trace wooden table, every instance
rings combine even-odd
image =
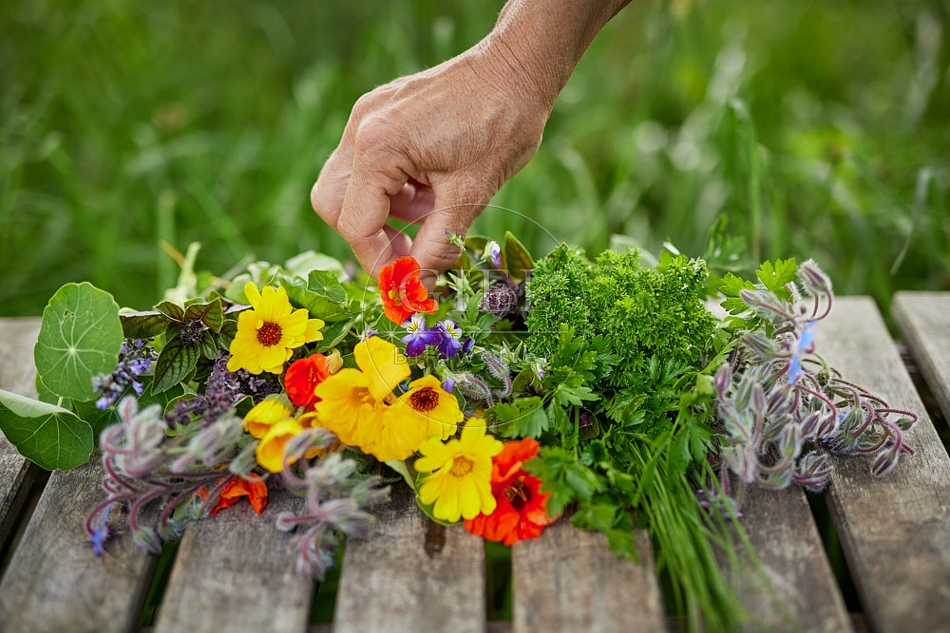
[[[487,620],[484,542],[456,527],[439,534],[412,505],[407,494],[395,494],[395,501],[382,511],[371,538],[347,545],[338,587],[333,624],[311,625],[310,616],[316,585],[296,577],[287,535],[274,530],[274,516],[295,499],[276,498],[260,518],[242,505],[190,526],[181,541],[151,631],[168,632],[351,631],[663,631],[676,626],[665,614],[648,539],[640,534],[641,562],[614,559],[600,534],[580,532],[568,524],[556,524],[539,539],[512,547],[512,622]],[[946,436],[950,407],[950,293],[901,293],[895,298],[893,314],[909,352],[904,360],[873,301],[867,298],[841,298],[818,332],[817,348],[850,379],[884,396],[894,405],[922,413],[919,424],[908,436],[918,455],[904,459],[890,476],[872,481],[865,459],[837,460],[831,488],[810,505],[800,488],[778,492],[755,491],[744,508],[744,522],[765,575],[784,600],[777,606],[761,577],[749,571],[732,574],[746,608],[770,629],[838,632],[868,629],[879,632],[950,631],[950,459],[934,425]],[[112,540],[107,555],[96,559],[87,543],[82,521],[99,497],[100,465],[93,463],[70,472],[45,473],[25,461],[0,436],[0,545],[6,553],[0,589],[0,632],[12,633],[136,631],[158,560],[132,544],[128,534]],[[0,388],[34,396],[31,349],[39,326],[37,319],[0,319]],[[856,595],[850,599],[829,564],[839,550],[824,543],[815,519],[827,505]]]

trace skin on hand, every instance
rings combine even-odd
[[[445,229],[464,236],[474,220],[502,184],[524,166],[536,152],[551,107],[522,87],[507,67],[478,46],[432,69],[393,81],[361,97],[353,109],[340,144],[327,161],[310,195],[316,212],[348,242],[363,268],[375,277],[382,267],[401,255],[413,255],[424,269],[444,270],[455,262],[460,251],[445,238]],[[389,217],[420,225],[413,245],[408,236],[385,224]]]
[[[555,99],[593,35],[629,0],[608,0],[592,3],[588,0],[511,0],[502,12],[495,30],[473,48],[433,68],[393,81],[362,96],[354,106],[339,145],[326,162],[310,194],[314,210],[349,243],[362,268],[376,278],[381,268],[402,255],[413,255],[424,272],[421,277],[429,286],[437,273],[453,265],[461,252],[445,236],[447,230],[464,237],[471,225],[501,186],[527,163],[536,152]],[[386,223],[389,217],[420,225],[414,240]]]

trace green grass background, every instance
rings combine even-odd
[[[885,308],[895,289],[950,289],[950,3],[943,1],[642,1],[626,9],[598,36],[556,105],[538,156],[498,194],[494,203],[516,213],[488,210],[476,230],[497,236],[509,228],[538,250],[551,246],[547,233],[598,252],[620,233],[655,252],[667,240],[687,254],[703,254],[709,227],[720,214],[728,215],[730,233],[743,240],[746,264],[773,257],[815,258],[832,276],[839,293],[872,293]],[[175,279],[177,267],[157,246],[162,239],[182,250],[192,241],[203,242],[198,267],[221,273],[246,255],[278,262],[309,248],[346,259],[350,250],[309,209],[309,188],[340,135],[352,104],[362,93],[395,77],[432,65],[472,45],[489,30],[502,3],[464,0],[250,1],[6,0],[0,8],[0,315],[37,315],[60,284],[87,279],[114,294],[121,305],[148,308]]]

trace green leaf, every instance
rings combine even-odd
[[[216,333],[221,330],[224,320],[224,314],[220,297],[216,296],[213,300],[205,303],[201,303],[189,302],[185,308],[183,321],[199,321]]]
[[[502,251],[502,268],[507,269],[509,277],[515,281],[520,281],[524,279],[527,272],[534,268],[534,262],[529,252],[524,246],[510,231],[506,231],[505,238],[505,242]]]
[[[491,408],[491,418],[496,421],[498,427],[503,427],[503,436],[509,438],[526,437],[537,438],[550,427],[548,417],[543,408],[541,397],[530,397],[517,400],[512,404],[500,403]]]
[[[318,344],[327,348],[332,348],[338,346],[349,334],[359,319],[357,316],[347,321],[340,321],[335,323],[329,324],[321,330],[324,337]]]
[[[0,390],[0,430],[25,458],[48,470],[68,470],[88,462],[93,446],[93,434],[91,426],[71,412],[59,406],[41,402],[9,392]]]
[[[312,270],[308,277],[308,289],[312,292],[325,297],[334,302],[339,303],[345,302],[346,298],[346,293],[336,273],[322,270]]]
[[[173,334],[163,348],[155,365],[152,391],[156,394],[161,393],[184,380],[195,368],[201,353],[201,345],[183,346],[180,337]],[[169,331],[174,332],[173,328]]]
[[[172,320],[179,322],[183,322],[185,313],[183,308],[177,304],[170,301],[163,301],[156,306],[156,310],[157,310]]]
[[[349,319],[352,315],[342,303],[332,300],[328,297],[313,291],[309,289],[309,282],[300,278],[282,279],[281,284],[285,289],[291,302],[295,305],[307,309],[311,317],[320,319],[326,322],[335,322]]]
[[[167,315],[157,310],[148,311],[121,311],[119,315],[125,337],[133,339],[145,339],[155,337],[165,331],[170,320]]]
[[[63,286],[52,296],[43,313],[43,320],[34,351],[34,358],[38,373],[48,388],[59,396],[81,401],[93,399],[92,378],[99,374],[110,374],[115,368],[123,339],[123,329],[118,315],[119,307],[111,295],[87,282],[80,284],[69,283]]]
[[[791,259],[783,260],[779,259],[774,262],[767,261],[763,262],[755,274],[768,290],[779,294],[784,297],[788,297],[788,292],[784,289],[785,285],[796,280],[797,265],[796,259]]]
[[[284,269],[289,276],[294,276],[306,278],[311,271],[318,271],[331,273],[338,279],[345,275],[345,270],[343,264],[338,260],[330,256],[310,250],[299,254],[286,261],[284,265]]]

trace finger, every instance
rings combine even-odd
[[[334,151],[325,163],[316,181],[311,190],[310,198],[313,209],[331,228],[336,229],[343,202],[344,196],[351,176],[352,154],[342,146]]]
[[[413,242],[410,253],[419,263],[424,272],[420,277],[434,276],[434,271],[445,271],[457,262],[462,250],[451,242],[447,235],[447,231],[464,238],[475,219],[482,211],[492,195],[486,191],[474,194],[472,186],[460,186],[448,181],[444,186],[449,191],[444,194],[436,193],[436,209],[425,218]]]
[[[422,220],[433,211],[435,196],[431,188],[411,179],[391,200],[390,213],[391,217],[395,218],[408,223],[415,223]]]
[[[342,207],[337,220],[336,230],[349,244],[360,264],[367,273],[376,279],[381,268],[396,258],[390,234],[384,229],[390,213],[391,198],[399,192],[408,180],[404,171],[392,166],[388,156],[363,156],[355,155],[353,170],[344,194]]]

